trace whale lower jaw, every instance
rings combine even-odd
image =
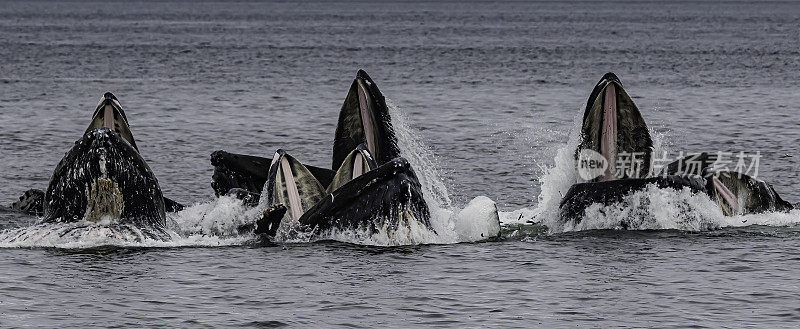
[[[91,183],[91,187],[87,192],[86,198],[87,200],[87,207],[84,219],[91,222],[100,223],[111,223],[122,217],[124,206],[123,196],[118,184],[109,178],[100,177]]]
[[[705,180],[699,176],[686,176],[672,175],[647,178],[637,178],[599,182],[592,182],[575,184],[568,191],[560,203],[560,213],[562,219],[580,221],[584,215],[587,208],[594,204],[610,205],[621,202],[625,196],[629,195],[653,185],[661,189],[668,188],[679,190],[687,188],[697,193],[707,193]]]
[[[433,230],[430,221],[430,212],[422,194],[421,187],[413,170],[405,159],[397,158],[373,170],[365,173],[339,188],[306,211],[298,221],[301,225],[314,229],[316,233],[323,233],[330,230],[345,231],[353,230],[374,233],[381,231],[391,233],[403,227],[418,225]]]
[[[272,159],[263,157],[236,154],[219,150],[212,153],[211,162],[214,168],[212,179],[212,188],[217,196],[232,195],[243,200],[249,205],[254,206],[258,204],[265,184],[268,179],[269,170]],[[310,166],[305,166],[322,185],[329,185],[335,173],[329,169]]]
[[[107,128],[101,128],[88,131],[62,159],[54,172],[44,198],[44,222],[78,222],[84,220],[95,223],[110,223],[162,227],[166,225],[165,203],[156,177],[133,146],[117,133]]]

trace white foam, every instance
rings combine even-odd
[[[171,230],[177,232],[182,236],[188,237],[193,235],[227,237],[238,236],[238,227],[244,224],[252,222],[256,215],[256,210],[250,207],[245,206],[240,200],[229,196],[221,196],[209,202],[196,204],[185,209],[177,213],[170,215],[168,223]]]
[[[545,218],[559,218],[559,206],[562,199],[572,185],[581,181],[577,173],[574,153],[580,141],[580,130],[582,118],[577,115],[573,121],[573,127],[570,133],[567,144],[557,150],[554,159],[555,165],[551,167],[544,167],[540,180],[541,184],[541,190],[536,207],[524,213],[524,217],[517,220],[521,222],[540,222]]]
[[[410,245],[440,243],[448,243],[443,241],[437,234],[418,221],[413,221],[400,225],[395,229],[378,228],[377,232],[372,233],[365,229],[343,230],[331,230],[314,236],[313,240],[333,240],[363,245],[389,246]],[[293,242],[307,242],[306,239],[301,241],[290,241]]]
[[[390,246],[397,245],[432,244],[444,244],[481,241],[497,235],[499,231],[499,220],[495,203],[487,197],[477,197],[462,210],[453,205],[447,187],[441,177],[436,158],[428,147],[422,142],[422,138],[411,127],[402,111],[388,99],[386,99],[397,141],[401,154],[408,160],[415,172],[422,187],[424,197],[429,208],[431,229],[417,221],[412,221],[393,230],[382,228],[373,233],[366,229],[359,229],[342,231],[334,230],[318,235],[312,235],[301,233],[291,226],[285,231],[283,225],[277,237],[278,242],[306,242],[320,239],[333,240],[357,244]]]
[[[107,246],[136,247],[173,247],[196,246],[219,246],[238,245],[253,239],[252,235],[240,236],[235,229],[250,218],[252,210],[242,205],[241,201],[228,197],[221,197],[210,202],[191,206],[180,212],[168,216],[167,229],[155,231],[141,228],[131,225],[112,225],[84,221],[73,223],[49,223],[37,224],[27,227],[8,229],[0,231],[0,248],[29,247],[87,248]]]
[[[580,221],[571,220],[565,221],[561,218],[559,206],[562,199],[572,185],[584,182],[578,175],[574,157],[574,153],[580,141],[581,117],[576,115],[567,143],[555,152],[553,167],[545,167],[541,178],[541,190],[536,207],[532,209],[525,208],[510,212],[501,213],[501,221],[503,225],[524,224],[544,224],[550,234],[565,232],[595,229],[618,229],[641,230],[674,229],[694,232],[729,227],[738,227],[751,225],[788,226],[800,223],[800,211],[796,210],[789,213],[770,213],[730,217],[724,216],[716,203],[703,193],[694,193],[687,189],[679,191],[671,189],[660,189],[653,186],[624,197],[621,203],[606,206],[599,204],[590,205]],[[651,131],[654,145],[654,158],[666,151],[665,137],[661,134]]]
[[[497,210],[494,202],[485,196],[476,197],[462,210],[454,206],[437,164],[437,159],[429,147],[422,142],[421,136],[409,125],[409,121],[399,108],[387,97],[386,102],[392,121],[401,154],[406,158],[414,169],[422,186],[425,199],[431,213],[431,225],[436,232],[436,238],[421,243],[444,243],[473,242],[487,239],[480,235],[492,234],[489,230],[498,222]]]
[[[687,188],[678,191],[671,189],[661,189],[656,186],[652,185],[644,189],[623,197],[622,202],[606,206],[599,204],[595,204],[586,208],[584,217],[577,224],[574,220],[564,221],[549,221],[545,224],[551,232],[564,232],[594,229],[619,229],[640,230],[673,229],[688,231],[702,231],[719,228],[723,225],[720,219],[724,216],[719,208],[715,205],[705,193],[696,193]]]
[[[478,241],[498,237],[500,233],[500,223],[498,211],[495,202],[484,196],[478,196],[469,202],[466,207],[455,216],[455,229],[460,241]]]
[[[532,224],[537,223],[538,217],[535,216],[537,210],[530,208],[522,208],[515,210],[506,212],[502,211],[499,211],[499,219],[502,226],[514,225],[523,224]]]
[[[249,239],[245,238],[223,238],[215,236],[201,235],[193,235],[182,237],[175,232],[167,232],[167,239],[151,238],[140,229],[133,226],[120,227],[99,225],[88,222],[81,222],[77,223],[57,223],[39,224],[28,227],[3,230],[0,234],[0,248],[41,247],[50,247],[71,249],[84,248],[91,248],[107,246],[130,247],[172,247],[195,246],[220,246],[241,244]]]

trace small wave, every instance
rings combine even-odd
[[[292,227],[283,228],[276,237],[276,242],[287,243],[303,243],[326,240],[331,240],[361,245],[390,246],[429,244],[449,244],[465,242],[477,242],[487,240],[496,236],[500,229],[495,202],[487,197],[479,196],[474,199],[463,208],[456,212],[442,208],[431,209],[431,219],[432,229],[415,220],[411,220],[393,229],[378,227],[376,232],[366,228],[342,230],[333,229],[322,232],[309,232]]]
[[[174,247],[197,246],[221,246],[241,244],[247,240],[242,238],[231,239],[212,236],[195,235],[184,237],[179,236],[176,232],[160,232],[156,235],[146,229],[125,225],[110,226],[100,225],[88,222],[80,222],[76,223],[55,223],[39,224],[28,227],[9,229],[0,232],[0,248],[13,248],[48,247],[68,249],[82,249],[108,246],[123,247]]]
[[[555,233],[599,229],[617,229],[640,230],[673,229],[688,231],[702,231],[720,228],[722,224],[720,220],[724,216],[722,212],[706,194],[696,193],[686,188],[679,191],[671,189],[661,189],[651,184],[645,189],[625,196],[621,202],[609,205],[595,204],[587,207],[582,218],[563,221],[559,218],[546,218],[543,222],[549,229],[550,233]]]
[[[168,226],[164,229],[150,228],[119,224],[107,225],[84,221],[72,223],[42,223],[24,227],[10,228],[0,231],[0,248],[49,247],[72,249],[92,248],[106,246],[129,247],[151,247],[226,246],[243,244],[254,239],[253,235],[239,235],[236,231],[237,224],[244,220],[247,211],[240,201],[229,197],[222,197],[210,202],[189,207],[185,210],[168,216]]]

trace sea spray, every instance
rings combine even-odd
[[[417,131],[412,128],[407,118],[391,100],[386,101],[401,154],[408,160],[415,172],[422,188],[424,197],[429,209],[432,230],[415,220],[402,223],[396,229],[388,230],[379,226],[375,233],[367,228],[348,230],[331,230],[324,232],[308,232],[295,223],[285,219],[274,240],[280,242],[299,243],[320,240],[334,240],[356,244],[377,245],[443,244],[484,240],[491,235],[495,236],[499,230],[496,207],[493,201],[485,197],[474,198],[466,207],[467,211],[460,211],[454,206],[437,164],[437,160],[430,148],[424,144]],[[257,214],[268,205],[260,204],[252,213]]]
[[[422,142],[422,137],[410,126],[409,121],[404,114],[390,99],[386,98],[386,103],[392,120],[392,124],[397,138],[397,143],[403,157],[407,159],[414,169],[417,175],[419,181],[423,188],[423,192],[429,205],[434,205],[439,208],[448,209],[452,207],[452,202],[450,198],[447,186],[442,178],[435,156],[429,147]]]
[[[11,228],[0,231],[0,247],[45,247],[68,248],[92,248],[106,246],[129,247],[174,247],[197,246],[218,246],[239,245],[253,239],[253,235],[240,235],[237,231],[238,226],[248,221],[254,210],[243,205],[241,201],[231,197],[222,196],[211,201],[190,206],[184,210],[176,213],[168,213],[166,228],[138,227],[134,225],[106,225],[85,221],[70,223],[41,223],[23,227]]]
[[[169,228],[183,236],[202,235],[223,237],[231,237],[239,235],[238,228],[243,225],[252,221],[256,214],[257,210],[244,205],[242,201],[230,196],[221,196],[209,202],[201,203],[188,207],[182,211],[169,216]]]
[[[165,231],[169,235],[167,239],[149,237],[150,233],[143,232],[147,229],[126,225],[107,226],[89,222],[83,221],[72,223],[50,223],[38,224],[27,227],[8,229],[0,231],[0,248],[24,248],[39,247],[73,249],[80,249],[112,246],[117,247],[161,247],[165,248],[178,247],[209,247],[239,245],[250,241],[253,237],[221,237],[213,235],[197,234],[182,236],[172,231]]]
[[[730,217],[724,216],[718,206],[705,194],[699,194],[688,190],[660,189],[652,186],[624,197],[622,202],[610,205],[595,204],[587,207],[584,215],[579,221],[562,219],[560,215],[560,202],[573,184],[586,182],[577,174],[575,159],[575,151],[580,142],[582,116],[575,116],[567,143],[555,151],[554,166],[545,168],[540,179],[541,190],[536,207],[532,209],[525,208],[510,212],[501,212],[501,222],[507,226],[517,224],[540,224],[546,226],[549,234],[595,229],[623,229],[634,230],[673,229],[696,232],[734,226],[759,225],[776,226],[795,225],[800,222],[799,211],[788,213],[775,213]],[[654,160],[662,157],[669,147],[664,134],[656,132],[651,129],[649,133],[653,136]]]
[[[431,224],[437,234],[437,238],[429,243],[444,243],[469,242],[485,240],[487,236],[499,231],[499,227],[495,228],[498,221],[497,209],[494,201],[484,196],[476,197],[465,206],[463,210],[455,207],[452,202],[446,185],[437,164],[437,158],[414,129],[410,125],[405,115],[388,97],[386,101],[391,116],[401,154],[407,159],[414,169],[423,188],[423,192],[431,213]]]

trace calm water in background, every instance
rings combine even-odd
[[[157,175],[165,194],[187,204],[211,201],[209,153],[217,149],[268,156],[281,147],[310,164],[329,166],[337,112],[357,69],[364,68],[408,119],[434,154],[457,207],[479,194],[491,197],[504,212],[537,205],[542,167],[551,166],[557,149],[563,147],[594,83],[607,71],[617,72],[653,130],[661,134],[670,151],[761,151],[759,177],[773,184],[787,201],[800,201],[798,106],[800,98],[796,85],[800,68],[800,3],[681,2],[676,4],[612,2],[476,3],[202,3],[0,2],[0,203],[9,204],[28,187],[44,188],[55,165],[84,129],[98,99],[106,90],[116,93],[125,108],[141,152]],[[588,232],[547,235],[507,229],[503,242],[385,248],[333,243],[191,248],[0,249],[0,326],[160,325],[189,326],[331,325],[358,326],[419,324],[521,326],[610,326],[615,324],[685,326],[795,326],[800,319],[797,250],[800,240],[794,226],[727,228],[710,232]]]

